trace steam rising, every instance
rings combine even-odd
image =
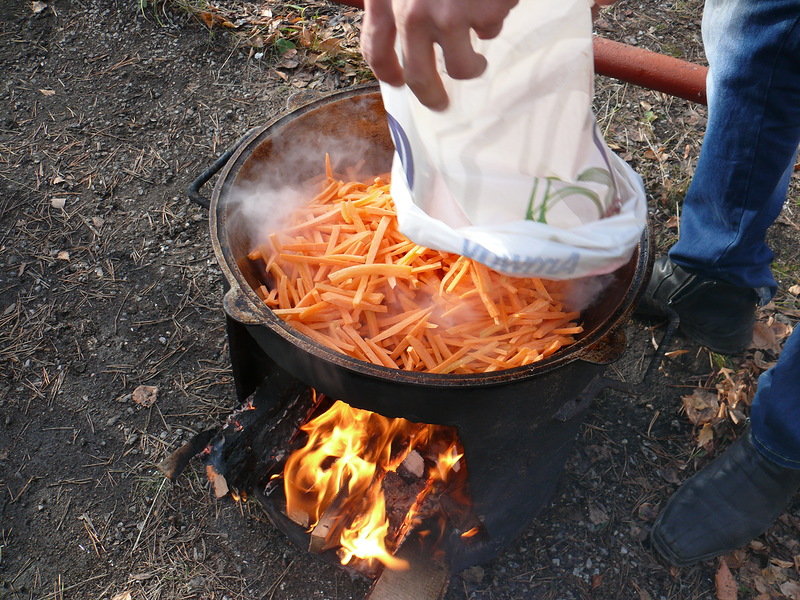
[[[283,228],[289,216],[320,191],[320,182],[324,182],[326,154],[329,155],[334,176],[350,181],[378,175],[389,170],[390,162],[384,159],[379,167],[374,164],[367,165],[365,158],[374,162],[387,154],[385,149],[377,149],[365,139],[353,137],[345,138],[320,135],[314,133],[288,131],[274,137],[267,157],[257,157],[254,165],[244,164],[242,171],[245,175],[238,177],[229,195],[229,211],[228,216],[232,231],[242,232],[251,247],[265,243],[269,235]]]
[[[570,311],[583,311],[594,303],[594,302],[606,289],[615,279],[614,273],[605,275],[593,276],[571,280],[565,282],[566,286],[565,303]]]
[[[284,228],[289,216],[307,201],[314,193],[314,185],[282,186],[273,180],[263,182],[247,182],[234,188],[230,194],[231,226],[232,231],[243,232],[251,248],[267,243],[270,234]]]

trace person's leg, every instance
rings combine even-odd
[[[774,256],[765,243],[765,232],[778,215],[785,201],[789,179],[800,141],[800,4],[797,0],[707,0],[703,20],[703,41],[710,67],[707,85],[709,119],[697,167],[683,205],[680,239],[670,252],[671,261],[685,268],[745,288],[765,288],[770,296],[776,288],[769,266]]]
[[[716,329],[700,333],[718,336],[733,314],[746,315],[725,309],[725,295],[733,296],[733,305],[743,306],[754,289],[762,288],[761,297],[770,298],[776,287],[768,266],[773,256],[764,243],[765,232],[784,204],[787,182],[787,164],[793,164],[800,138],[800,0],[708,0],[704,23],[704,39],[709,46],[712,74],[709,127],[697,171],[684,209],[681,239],[670,254],[671,261],[661,262],[648,289],[650,302],[689,312],[699,309],[710,315],[720,306]],[[682,485],[659,515],[650,534],[654,548],[672,564],[686,565],[735,550],[766,530],[786,508],[800,486],[800,334],[796,329],[786,344],[776,366],[762,375],[753,405],[750,430],[718,458]],[[688,314],[691,326],[701,325]]]
[[[707,0],[702,32],[710,65],[708,81],[709,120],[695,175],[683,205],[680,238],[667,257],[657,260],[644,298],[637,310],[642,315],[665,315],[669,307],[681,317],[681,330],[694,340],[718,352],[733,354],[746,350],[751,340],[756,306],[769,300],[777,288],[769,268],[773,255],[765,242],[766,231],[782,209],[800,137],[800,0]]]
[[[752,405],[750,418],[754,445],[761,453],[774,462],[784,467],[800,469],[800,326],[797,326],[785,344],[777,364],[759,377],[757,391]]]

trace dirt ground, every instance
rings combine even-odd
[[[222,281],[209,243],[207,211],[187,201],[187,185],[242,134],[299,103],[356,83],[364,72],[303,63],[303,54],[232,42],[237,25],[209,28],[187,12],[140,0],[2,0],[0,8],[0,396],[0,598],[53,600],[74,599],[344,600],[364,598],[370,585],[290,544],[255,503],[212,498],[201,467],[194,463],[176,483],[169,482],[154,466],[198,431],[219,423],[236,406],[221,306]],[[781,340],[768,340],[742,358],[726,360],[677,337],[671,355],[637,398],[606,390],[593,404],[553,500],[520,537],[493,561],[452,576],[446,600],[585,599],[692,599],[716,597],[714,578],[726,574],[717,560],[686,569],[668,568],[648,548],[647,531],[659,509],[678,484],[725,447],[741,428],[724,419],[713,422],[713,440],[699,448],[698,430],[682,408],[681,397],[701,386],[715,394],[727,366],[745,382],[774,358]],[[696,163],[706,107],[599,77],[596,114],[608,141],[646,180],[656,245],[663,249],[675,238],[677,207]],[[699,0],[668,3],[622,0],[597,21],[598,32],[608,37],[702,63]],[[798,598],[800,512],[796,503],[765,536],[725,560],[743,598]],[[789,289],[800,282],[800,194],[796,177],[785,213],[770,233],[782,293],[763,316],[767,333],[797,321],[797,303]],[[629,349],[608,372],[629,381],[639,382],[660,327],[633,319],[626,327]],[[156,401],[146,408],[131,396],[140,384],[158,387]],[[231,2],[228,9],[266,15],[260,3]],[[331,23],[337,13],[329,5],[320,12]]]

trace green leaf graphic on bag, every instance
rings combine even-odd
[[[570,185],[553,189],[553,182],[565,183],[560,179],[556,177],[544,178],[547,183],[541,198],[537,202],[537,194],[541,178],[535,178],[525,218],[525,219],[547,224],[547,213],[554,205],[570,197],[579,196],[590,200],[598,212],[598,216],[602,215],[611,204],[613,197],[613,180],[609,172],[603,169],[593,167],[582,172],[577,176],[577,181],[595,183],[603,185],[607,190],[605,197],[602,201],[600,196],[592,190],[578,185]]]

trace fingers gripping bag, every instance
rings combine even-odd
[[[489,65],[481,78],[457,81],[446,76],[441,55],[438,63],[451,104],[444,112],[434,112],[422,105],[408,88],[380,84],[396,151],[392,171],[392,189],[401,232],[419,245],[463,255],[505,274],[553,279],[572,279],[609,273],[628,262],[646,224],[646,200],[641,178],[605,145],[592,111],[593,69],[591,10],[586,0],[521,0],[506,19],[499,37],[489,40],[472,39],[475,50],[486,57]]]

